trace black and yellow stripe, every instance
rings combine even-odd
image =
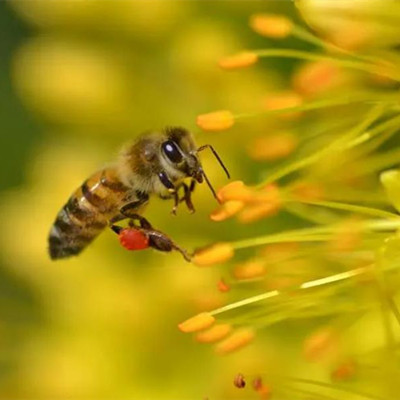
[[[116,173],[113,169],[106,169],[93,175],[82,184],[80,188],[76,190],[58,214],[49,234],[49,254],[52,259],[57,259],[64,258],[79,254],[85,247],[95,239],[108,224],[109,220],[114,216],[118,214],[120,208],[124,203],[130,193],[129,188],[122,184],[119,180]]]

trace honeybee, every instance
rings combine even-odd
[[[151,225],[142,215],[151,195],[157,195],[163,199],[173,199],[174,203],[172,211],[175,215],[179,203],[184,202],[190,211],[194,212],[191,195],[197,183],[206,182],[216,199],[217,198],[214,190],[202,167],[197,153],[207,148],[211,150],[229,178],[229,173],[211,144],[197,147],[190,132],[180,127],[168,127],[161,131],[144,133],[133,142],[123,147],[117,162],[93,174],[75,191],[58,214],[51,229],[48,240],[50,258],[54,260],[77,255],[91,243],[106,227],[110,227],[117,234],[122,230],[116,223],[129,218],[132,227],[136,223],[149,239],[149,246],[160,251],[178,250],[188,261],[191,257],[166,235],[155,229]],[[183,197],[178,194],[183,191]],[[190,180],[186,184],[183,180]]]

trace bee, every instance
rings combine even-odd
[[[172,199],[174,203],[171,213],[175,214],[179,203],[184,202],[191,213],[195,211],[191,198],[192,193],[197,183],[206,182],[215,198],[216,194],[202,167],[197,153],[205,149],[210,149],[229,178],[229,172],[212,146],[208,144],[197,147],[191,133],[182,127],[169,127],[157,132],[147,132],[138,137],[135,141],[123,147],[117,162],[91,175],[72,195],[58,214],[50,231],[48,241],[50,258],[54,260],[78,255],[104,230],[109,227],[118,234],[122,228],[114,224],[128,218],[131,226],[137,224],[139,229],[149,238],[149,246],[160,251],[178,250],[187,260],[191,257],[165,234],[155,229],[151,225],[142,215],[151,195],[156,195],[163,199]],[[178,193],[183,191],[183,197]]]

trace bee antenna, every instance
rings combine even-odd
[[[208,178],[203,169],[200,169],[201,174],[204,178],[214,197],[218,202],[219,203],[221,203],[215,191],[215,190],[212,185]]]
[[[228,170],[224,164],[216,151],[213,147],[213,146],[209,144],[207,144],[200,146],[197,150],[197,152],[199,152],[207,148],[211,150],[213,154],[218,161],[221,167],[222,167],[228,178],[229,179],[230,179],[230,175]],[[215,192],[207,178],[204,173],[204,171],[203,170],[203,175],[207,183],[214,194],[215,198],[216,197]]]

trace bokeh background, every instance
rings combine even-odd
[[[1,110],[2,132],[0,136],[1,157],[0,300],[1,319],[0,396],[4,398],[124,398],[195,399],[225,395],[226,391],[236,393],[231,382],[240,360],[249,359],[249,354],[217,359],[212,349],[200,346],[178,331],[176,324],[191,314],[221,304],[223,295],[214,289],[219,276],[216,270],[201,270],[188,264],[177,254],[164,255],[152,252],[130,253],[121,248],[113,233],[106,232],[78,258],[52,263],[47,256],[47,233],[57,212],[72,192],[90,173],[115,158],[121,144],[145,130],[181,124],[194,132],[198,143],[211,143],[216,146],[234,176],[257,178],[257,167],[244,159],[240,138],[247,133],[239,129],[220,136],[201,134],[195,124],[196,115],[218,108],[252,110],[260,94],[284,82],[288,64],[282,61],[270,70],[255,68],[247,74],[226,74],[216,66],[217,59],[245,47],[257,47],[266,42],[248,29],[248,17],[255,12],[276,9],[294,14],[293,5],[288,2],[271,3],[240,1],[229,2],[177,1],[0,1],[0,23],[2,34],[0,48]],[[154,199],[146,214],[154,225],[167,232],[188,250],[224,237],[238,237],[247,234],[233,222],[216,228],[206,215],[216,206],[208,190],[201,186],[194,197],[198,212],[191,217],[183,207],[174,218],[170,213],[171,204]],[[205,167],[216,187],[226,182],[223,173],[211,158],[204,154]]]
[[[302,360],[300,343],[316,322],[297,321],[271,328],[258,335],[253,344],[226,357],[217,356],[212,348],[198,343],[177,329],[177,324],[191,315],[226,304],[226,294],[216,290],[222,273],[220,268],[201,269],[185,262],[179,254],[162,254],[150,251],[133,253],[123,250],[113,232],[105,231],[80,257],[51,263],[47,254],[47,234],[58,210],[88,175],[116,157],[121,144],[146,130],[172,125],[184,126],[193,132],[199,144],[210,143],[216,147],[233,176],[250,184],[258,182],[275,166],[274,162],[256,162],[247,155],[250,138],[282,128],[282,122],[274,118],[247,120],[226,132],[206,134],[196,127],[196,115],[227,108],[241,114],[261,110],[261,98],[287,87],[293,72],[302,62],[290,59],[270,59],[244,71],[223,71],[216,65],[219,58],[247,48],[273,48],[277,42],[258,35],[249,28],[249,16],[261,12],[281,13],[296,21],[300,20],[292,1],[244,1],[24,0],[0,1],[0,110],[2,129],[0,140],[0,398],[58,399],[101,398],[146,399],[201,399],[254,398],[255,392],[242,393],[233,386],[232,379],[240,370],[258,374],[270,368],[310,377],[327,378],[322,367]],[[302,219],[284,213],[250,225],[229,221],[216,225],[207,216],[217,204],[204,184],[193,197],[198,212],[191,216],[183,206],[176,217],[171,216],[171,203],[154,198],[145,215],[157,228],[168,233],[182,246],[190,250],[220,240],[238,239],[265,233],[304,226]],[[227,182],[223,172],[211,156],[203,153],[203,163],[210,178],[217,188]],[[368,326],[370,342],[383,342],[375,317],[352,333],[357,341]],[[353,127],[355,110],[364,116],[364,108],[342,110],[343,123]],[[307,50],[312,46],[287,38],[284,47]],[[356,86],[364,84],[363,76],[350,81]],[[304,130],[303,122],[294,122],[295,129]]]

